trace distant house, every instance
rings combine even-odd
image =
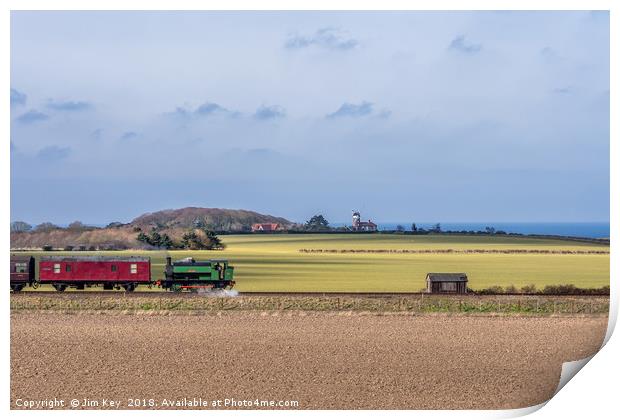
[[[280,229],[280,224],[278,223],[256,223],[252,225],[252,232],[271,232],[276,231]]]
[[[355,211],[352,217],[352,231],[370,231],[372,232],[377,231],[377,225],[370,220],[366,221],[368,222],[361,221],[361,216],[359,212]]]
[[[468,278],[466,273],[429,273],[426,275],[427,289],[427,293],[467,294],[467,288]]]

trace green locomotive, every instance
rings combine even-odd
[[[166,257],[165,279],[160,282],[160,286],[165,289],[177,292],[184,290],[193,291],[206,288],[219,289],[232,288],[235,283],[233,276],[234,267],[229,265],[228,260],[215,260],[197,261],[192,258],[188,258],[172,262],[171,257]]]

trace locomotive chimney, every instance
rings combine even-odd
[[[166,259],[166,265],[168,266],[172,265],[172,260],[170,256],[167,256]]]

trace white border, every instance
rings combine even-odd
[[[610,10],[611,40],[611,78],[610,82],[611,116],[618,115],[618,86],[616,82],[618,71],[618,31],[620,7],[617,2],[609,0],[510,0],[502,1],[480,0],[447,0],[434,2],[419,0],[346,1],[340,0],[302,0],[298,1],[264,0],[259,3],[248,0],[235,0],[224,2],[189,0],[107,0],[94,0],[87,3],[75,0],[59,0],[52,2],[39,0],[3,1],[0,23],[1,55],[0,77],[6,93],[10,87],[10,10],[247,10],[344,10],[348,9],[373,10]],[[532,418],[545,419],[549,418],[576,419],[585,417],[606,418],[616,409],[619,359],[614,354],[620,354],[618,339],[611,336],[618,314],[617,280],[618,276],[617,240],[620,197],[618,189],[618,125],[612,116],[611,125],[611,262],[612,296],[609,328],[604,349],[596,355],[584,370],[545,405],[519,410],[475,411],[393,411],[387,412],[357,411],[352,414],[363,419],[385,415],[400,418],[454,418],[469,419],[514,417],[526,414],[544,406],[545,408],[533,414]],[[10,411],[10,362],[9,351],[10,330],[8,321],[1,324],[3,341],[1,350],[4,362],[0,364],[2,379],[2,410],[17,418],[38,418],[42,416],[51,419],[66,417],[93,418],[121,414],[117,412],[93,412],[58,411],[54,412]],[[2,253],[6,256],[10,250],[9,222],[10,210],[8,203],[10,196],[10,154],[9,150],[10,126],[10,113],[9,102],[5,95],[0,104],[0,125],[3,135],[3,151],[0,155],[1,189],[6,200],[0,209],[4,222],[0,223],[0,233],[2,237]],[[308,418],[340,416],[344,412],[302,411],[287,412],[277,411],[187,412],[179,411],[141,412],[131,412],[133,418],[204,416],[217,419],[231,416],[258,419],[289,417]],[[8,320],[10,315],[8,290],[1,287],[3,319]],[[0,272],[7,273],[8,259],[3,257]]]

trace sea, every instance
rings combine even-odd
[[[495,222],[481,223],[459,222],[453,222],[451,223],[440,223],[442,231],[484,231],[486,227],[491,227],[497,230],[508,233],[546,235],[550,235],[569,236],[591,238],[610,238],[610,222]],[[397,226],[401,225],[407,230],[411,230],[411,222],[377,222],[378,230],[396,230]],[[425,222],[423,223],[416,223],[417,228],[430,229],[438,223]],[[351,224],[349,223],[334,223],[333,226],[346,226]]]

